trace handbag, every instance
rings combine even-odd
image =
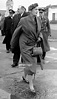
[[[42,55],[42,48],[40,47],[34,47],[33,50],[33,55]]]

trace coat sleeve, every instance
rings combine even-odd
[[[4,22],[3,31],[6,36],[6,19],[5,17]]]
[[[51,32],[49,20],[47,20],[47,22],[48,34],[51,35]]]
[[[19,46],[19,39],[21,31],[21,26],[20,26],[16,28],[12,36],[11,43],[10,41],[11,48],[11,50],[14,54],[15,49]]]

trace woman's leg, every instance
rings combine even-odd
[[[28,75],[29,85],[30,90],[33,92],[35,92],[34,85],[33,86],[34,75]]]
[[[32,57],[31,53],[31,49],[29,49],[29,46],[25,46],[25,44],[21,41],[24,39],[20,40],[21,45],[20,43],[20,49],[23,60],[25,65],[24,72],[24,77],[26,81],[28,76],[29,86],[30,90],[33,92],[35,92],[33,84],[34,75],[36,72],[36,67],[37,63],[35,61],[34,57]],[[21,44],[21,42],[22,42],[22,43]]]
[[[35,91],[34,87],[33,82],[35,79],[35,73],[33,72],[28,68],[24,68],[24,76],[25,80],[29,82],[28,85],[29,83],[29,87],[32,92],[36,92]]]

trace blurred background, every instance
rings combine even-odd
[[[4,19],[4,17],[8,16],[8,12],[9,8],[11,8],[16,12],[19,6],[21,5],[25,6],[28,11],[28,6],[33,3],[36,3],[37,2],[40,8],[44,7],[46,10],[46,15],[49,19],[51,28],[52,36],[50,39],[57,39],[57,4],[56,0],[51,1],[53,0],[42,0],[44,1],[40,0],[39,1],[37,0],[27,0],[29,1],[25,0],[0,0],[0,28],[2,26]]]

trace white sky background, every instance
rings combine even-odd
[[[13,8],[14,10],[18,10],[17,9],[19,5],[23,5],[24,6],[28,9],[28,6],[33,3],[38,3],[39,7],[44,7],[51,4],[52,5],[57,5],[57,0],[13,0],[14,3]],[[3,10],[6,9],[6,1],[8,0],[0,0],[0,10],[3,9]]]

